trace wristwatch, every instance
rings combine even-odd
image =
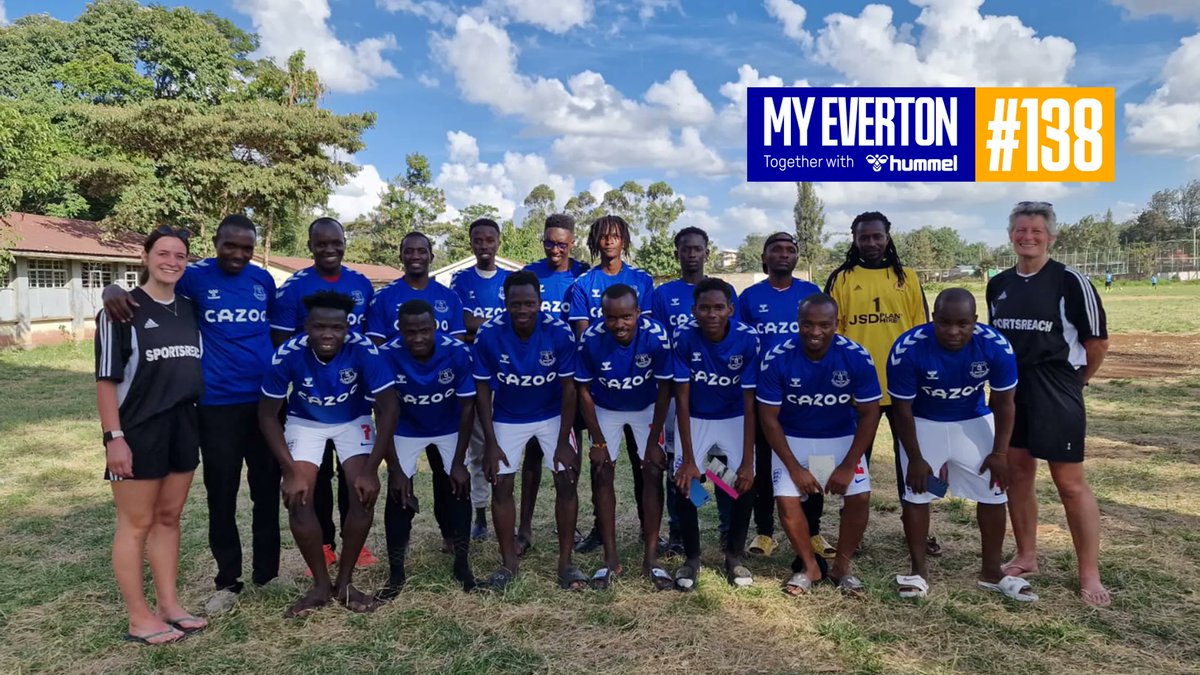
[[[103,434],[103,443],[106,448],[108,443],[117,438],[123,438],[124,434],[122,430],[115,430],[111,431],[105,431]]]

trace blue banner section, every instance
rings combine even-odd
[[[962,88],[754,87],[748,89],[747,132],[747,181],[755,182],[830,181],[838,182],[880,182],[901,181],[970,182],[975,180],[975,89]]]

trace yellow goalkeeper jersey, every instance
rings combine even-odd
[[[848,271],[835,272],[827,281],[825,290],[837,301],[839,309],[839,333],[862,345],[870,353],[875,364],[883,394],[881,405],[890,405],[886,384],[886,359],[895,340],[906,331],[928,321],[928,310],[919,280],[913,270],[905,268],[904,284],[900,284],[892,267],[868,268],[860,264]]]

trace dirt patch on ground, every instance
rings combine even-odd
[[[1200,374],[1200,335],[1174,335],[1168,334],[1132,333],[1111,336],[1108,354],[1097,376],[1104,379],[1181,377]]]

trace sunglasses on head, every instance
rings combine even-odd
[[[164,235],[173,236],[185,241],[189,239],[190,235],[190,231],[185,228],[175,228],[164,224],[156,228],[154,232]]]
[[[570,248],[570,244],[563,242],[556,242],[549,240],[543,240],[543,244],[544,248],[552,248],[561,251],[565,251]]]
[[[1017,203],[1017,207],[1045,207],[1052,208],[1053,204],[1049,202],[1043,201],[1021,201]]]

